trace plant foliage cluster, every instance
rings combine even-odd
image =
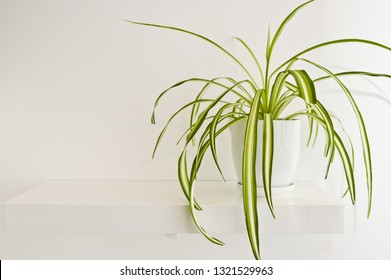
[[[202,35],[176,27],[130,21],[135,24],[173,30],[194,36],[219,49],[238,65],[246,75],[247,79],[237,80],[231,77],[216,77],[211,79],[199,78],[190,78],[176,83],[161,93],[156,100],[152,116],[152,123],[155,123],[155,110],[160,100],[173,89],[188,83],[202,83],[203,87],[192,101],[179,108],[171,117],[159,135],[153,154],[154,154],[171,121],[186,109],[191,109],[189,126],[180,140],[184,140],[184,148],[178,160],[178,178],[184,194],[189,202],[191,215],[195,224],[203,235],[213,243],[220,245],[225,243],[210,235],[199,223],[196,216],[197,210],[202,210],[194,196],[195,182],[205,154],[209,149],[219,171],[222,175],[216,151],[216,140],[220,134],[240,121],[246,121],[242,167],[243,205],[249,241],[255,258],[260,260],[257,196],[256,154],[258,137],[262,137],[262,167],[263,183],[266,200],[273,217],[274,215],[271,182],[274,143],[273,134],[273,120],[282,118],[291,119],[303,116],[308,119],[310,130],[309,141],[317,136],[319,127],[323,129],[326,137],[324,155],[328,160],[326,177],[336,154],[342,159],[347,186],[347,190],[354,205],[356,198],[354,169],[354,149],[350,140],[345,144],[335,126],[341,125],[340,120],[326,108],[317,98],[316,83],[327,79],[335,82],[346,97],[356,117],[361,137],[361,148],[365,165],[368,195],[368,218],[370,214],[372,198],[372,168],[370,147],[363,117],[350,90],[341,80],[341,76],[358,75],[376,77],[391,77],[386,74],[358,71],[333,72],[314,61],[305,58],[306,54],[314,50],[333,45],[350,43],[367,44],[390,51],[389,47],[371,40],[352,38],[338,39],[317,44],[299,52],[274,69],[270,67],[273,52],[279,38],[288,22],[295,16],[297,12],[315,0],[311,0],[295,8],[282,22],[272,36],[269,28],[266,45],[266,52],[263,60],[259,60],[249,46],[241,38],[233,37],[248,53],[256,66],[257,72],[252,74],[238,58],[214,41]],[[287,116],[281,114],[297,98],[304,105],[301,109]],[[317,69],[324,74],[315,78],[310,77],[308,69],[296,68],[297,63]],[[189,163],[187,152],[192,143],[196,143],[197,152]],[[216,97],[207,97],[211,86],[220,88],[222,92]],[[259,121],[263,121],[263,131],[257,131]]]

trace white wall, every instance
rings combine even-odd
[[[155,160],[151,160],[151,152],[159,130],[179,100],[184,101],[189,99],[178,92],[161,103],[158,113],[158,126],[151,126],[149,122],[154,100],[162,90],[179,80],[194,76],[207,77],[230,75],[240,75],[235,66],[219,52],[201,41],[182,34],[132,25],[121,20],[127,19],[180,26],[211,37],[236,53],[240,53],[230,37],[235,34],[245,39],[263,56],[268,21],[273,31],[281,20],[302,1],[213,0],[189,1],[171,0],[167,1],[137,0],[96,1],[0,0],[0,203],[46,180],[54,179],[143,180],[176,179],[176,160],[179,150],[173,143],[185,126],[185,122],[177,121],[163,142]],[[333,236],[264,236],[263,241],[264,258],[391,258],[391,243],[390,204],[389,167],[391,132],[387,121],[391,116],[391,107],[375,98],[358,96],[357,101],[367,122],[373,151],[374,181],[373,215],[370,220],[365,220],[366,200],[364,171],[359,152],[356,169],[359,192],[356,233],[352,230],[351,207],[347,206],[347,226],[345,235]],[[230,236],[231,243],[227,249],[220,249],[206,242],[199,236],[187,236],[175,241],[151,236],[155,249],[146,249],[138,244],[152,240],[145,237],[127,238],[127,253],[117,253],[124,244],[117,240],[125,237],[96,235],[91,237],[63,235],[27,236],[0,234],[0,252],[3,258],[137,258],[251,258],[245,236]],[[363,37],[391,45],[389,12],[391,5],[387,0],[364,1],[344,0],[317,0],[299,13],[281,37],[280,44],[275,50],[277,62],[314,43],[340,37]],[[316,52],[310,56],[329,66],[346,65],[355,68],[390,73],[391,54],[368,47],[354,47],[350,45],[339,48],[330,47],[323,52]],[[323,161],[312,161],[320,149],[303,153],[298,178],[321,179]],[[357,128],[344,98],[332,88],[324,86],[324,93],[330,97],[326,102],[346,120],[347,127]],[[337,161],[329,182],[321,182],[336,195],[340,195],[341,172]],[[357,90],[379,92],[371,83],[349,79],[348,84]],[[229,153],[222,153],[221,161],[229,179],[235,179]],[[215,169],[206,167],[201,178],[218,179]],[[386,93],[391,90],[391,81],[376,79],[376,83]],[[47,248],[34,247],[38,239],[47,240]],[[229,149],[229,139],[223,139],[220,150]],[[194,245],[194,252],[185,249],[189,241]],[[355,143],[359,138],[355,130],[351,130]],[[110,249],[98,247],[105,242],[110,245]],[[196,87],[189,86],[183,95]]]

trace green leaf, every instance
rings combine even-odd
[[[237,107],[243,105],[240,103],[234,103],[230,104],[227,104],[218,110],[213,119],[210,126],[209,131],[210,146],[213,158],[218,169],[224,181],[225,181],[225,179],[220,167],[218,160],[216,148],[216,132],[217,124],[219,123],[221,115],[222,115],[224,111],[232,107],[236,108]],[[234,113],[231,114],[234,115]]]
[[[189,178],[187,172],[187,171],[186,148],[185,146],[179,158],[178,163],[178,177],[180,185],[185,196],[190,203],[190,199],[194,200],[194,207],[198,210],[203,210],[195,200],[194,198],[191,198],[190,193],[190,187]]]
[[[314,1],[315,0],[311,0],[302,4],[293,10],[283,21],[280,25],[275,34],[269,48],[268,55],[268,61],[272,53],[272,51],[275,45],[283,30],[286,25],[294,16],[298,11],[308,4]]]
[[[302,70],[287,70],[290,75],[295,79],[298,96],[302,98],[306,104],[306,107],[309,108],[311,104],[316,104],[317,100],[315,88],[314,84],[312,80],[309,76],[306,71]],[[310,132],[307,145],[309,145],[311,139],[313,134],[314,125],[313,120],[312,118],[308,118],[309,124]]]
[[[383,73],[378,73],[363,71],[343,71],[345,72],[334,73],[334,75],[338,77],[341,76],[358,75],[363,76],[378,77],[391,78],[391,75]],[[314,79],[314,82],[317,82],[323,80],[332,78],[328,75],[324,76]]]
[[[270,29],[270,23],[269,21],[268,28],[267,40],[266,47],[266,59],[267,61],[270,60],[271,52],[270,54],[271,48],[271,41],[270,36],[271,38],[270,32],[271,34]],[[266,75],[265,79],[266,77],[266,81],[267,79],[267,75]]]
[[[208,87],[218,80],[219,80],[223,79],[228,81],[233,84],[237,84],[237,81],[229,77],[218,77],[213,79],[206,83],[204,87],[201,90],[195,99],[196,100],[201,99],[206,91]],[[190,119],[190,126],[194,126],[192,125],[194,124],[199,110],[200,104],[198,103],[193,106]],[[246,89],[240,84],[238,84],[238,88],[242,90],[245,94],[246,93],[249,99],[243,97],[238,93],[235,95],[239,95],[243,101],[244,102],[248,102],[246,103],[251,104],[251,100],[252,98]],[[231,90],[235,93],[237,91]],[[230,87],[226,87],[227,90]]]
[[[330,112],[327,113],[334,119],[336,119],[345,135],[347,138],[348,139],[351,153],[350,157],[351,161],[352,169],[354,172],[354,167],[355,155],[353,145],[351,140],[349,136],[344,128],[342,123],[340,119],[332,113]],[[330,157],[326,170],[325,176],[325,180],[328,176],[330,166],[333,160],[333,157]],[[350,189],[347,189],[347,193],[349,190]]]
[[[153,112],[151,118],[151,123],[154,124],[156,123],[155,112],[156,109],[158,105],[160,100],[166,93],[172,89],[181,85],[187,82],[187,80],[183,80],[183,81],[178,82],[173,85],[167,89],[162,92],[158,97],[155,102]]]
[[[299,96],[307,103],[312,104],[316,104],[317,101],[315,87],[313,82],[305,70],[288,70],[289,74],[294,78],[296,83]]]
[[[224,245],[224,242],[223,242],[216,238],[209,235],[205,230],[198,222],[195,211],[196,208],[194,196],[194,183],[190,184],[190,210],[193,221],[196,226],[203,235],[210,241],[215,244],[222,246]]]
[[[238,99],[235,103],[239,104],[239,105],[234,107],[232,111],[235,112],[239,113],[243,112],[244,114],[243,106],[244,108],[247,104],[244,103],[244,101],[239,99],[239,101]]]
[[[352,141],[349,135],[343,125],[341,120],[334,114],[331,112],[329,112],[329,115],[338,122],[339,125],[342,130],[342,131],[347,138],[349,143],[350,149],[350,156],[352,163],[352,167],[354,171],[355,154],[355,152],[354,150]]]
[[[331,164],[333,162],[335,151],[334,135],[335,131],[334,129],[334,125],[328,111],[326,109],[318,100],[316,105],[311,107],[316,109],[314,110],[310,109],[310,112],[319,117],[324,123],[326,134],[326,140],[324,156],[326,157],[330,154],[327,167],[326,166],[325,179],[326,179],[328,175]],[[314,140],[314,145],[315,143],[318,132],[318,123],[316,122],[314,123],[316,131],[316,132]]]
[[[234,84],[234,85],[226,90],[220,95],[216,98],[214,100],[199,116],[193,127],[187,136],[187,142],[190,142],[196,134],[203,124],[209,112],[216,104],[220,102],[223,97],[224,97],[236,87],[241,84],[244,83],[251,83],[251,82],[247,80],[243,80]]]
[[[271,183],[272,175],[272,168],[274,149],[274,137],[273,120],[271,114],[264,114],[263,130],[262,153],[262,166],[263,182],[265,195],[268,205],[273,217],[275,218],[274,207],[273,208]]]
[[[206,138],[207,134],[209,131],[208,127],[205,131],[207,133],[201,137],[198,151],[196,156],[194,160],[193,161],[191,172],[190,180],[190,184],[195,181],[196,177],[196,175],[199,169],[204,155],[210,145],[211,140]],[[231,126],[244,119],[245,117],[246,116],[241,116],[237,118],[235,118],[226,124],[216,132],[215,137],[216,138],[224,131],[230,127]],[[227,118],[234,116],[236,113],[231,112],[221,117],[219,121],[220,122]]]
[[[334,139],[341,158],[342,160],[345,172],[345,175],[348,185],[351,198],[352,204],[355,204],[356,199],[355,190],[355,185],[353,171],[353,167],[350,159],[346,149],[341,139],[337,133],[334,134],[335,138]]]
[[[194,197],[194,187],[196,175],[200,166],[203,157],[210,144],[210,140],[206,140],[204,144],[200,144],[200,149],[198,150],[192,166],[190,180],[188,179],[187,172],[180,174],[180,178],[184,181],[186,187],[185,190],[189,191],[190,210],[192,218],[194,223],[202,234],[210,241],[218,245],[224,245],[224,243],[218,239],[209,235],[204,228],[200,225],[196,216],[195,209],[201,210],[196,201]],[[216,137],[233,125],[245,118],[244,116],[235,119],[231,121],[218,130],[216,134]],[[181,154],[182,162],[180,160],[179,166],[181,166],[183,170],[187,170],[186,165],[186,159],[184,154],[183,158]],[[233,112],[228,113],[228,114],[221,117],[219,121],[223,121],[224,119],[233,115]]]
[[[242,68],[249,78],[256,86],[256,82],[250,73],[239,60],[224,48],[212,40],[204,36],[191,31],[190,31],[176,27],[170,26],[160,25],[148,23],[139,22],[127,20],[124,21],[126,21],[134,24],[160,28],[167,29],[168,29],[181,32],[186,33],[199,38],[211,44],[216,47],[231,58],[232,59]]]
[[[175,112],[170,118],[164,127],[159,135],[157,140],[153,151],[152,158],[154,158],[155,154],[160,143],[169,125],[177,115],[187,108],[194,105],[194,104],[206,102],[208,102],[210,103],[215,101],[211,99],[208,100],[203,99],[199,100],[193,101],[185,105]]]
[[[359,43],[366,44],[378,47],[386,50],[391,51],[391,48],[387,46],[374,41],[364,39],[354,38],[346,38],[344,39],[332,40],[315,45],[300,52],[296,54],[276,68],[271,75],[273,75],[276,73],[283,67],[287,64],[303,55],[304,54],[309,52],[313,50],[321,48],[325,46],[338,44],[349,43]]]
[[[378,73],[363,71],[348,71],[344,72],[334,73],[334,75],[338,77],[343,76],[365,76],[377,78],[379,77],[382,78],[391,78],[391,75],[383,73]],[[373,92],[372,91],[370,96],[378,98],[383,101],[390,105],[391,103],[389,96],[387,96],[381,89],[381,94],[378,94]],[[324,76],[314,79],[314,83],[332,78],[328,75]]]
[[[282,90],[285,86],[285,81],[289,75],[289,72],[285,71],[283,71],[278,74],[273,84],[272,89],[270,102],[269,107],[270,108],[274,109],[279,98]]]
[[[294,9],[284,20],[280,25],[273,37],[272,41],[270,43],[270,26],[269,24],[268,35],[266,53],[266,66],[265,81],[266,79],[265,85],[265,89],[266,93],[269,93],[269,81],[275,72],[274,72],[269,76],[269,72],[270,62],[273,50],[274,47],[283,30],[286,25],[301,8],[314,1],[315,0],[311,0],[311,1],[306,2]],[[270,112],[269,110],[265,110],[266,112]],[[266,100],[264,100],[264,103],[267,103]]]
[[[333,135],[334,137],[334,142],[341,159],[344,167],[345,177],[347,181],[349,191],[352,203],[353,204],[355,204],[356,199],[355,188],[355,184],[353,168],[349,155],[342,141],[337,132],[334,131]],[[301,112],[293,114],[288,118],[293,118],[299,115],[306,115],[311,118],[312,118],[320,124],[326,129],[326,123],[320,117],[315,114],[308,112]]]
[[[233,80],[232,78],[226,77],[219,77],[214,79],[208,80],[210,79],[196,78],[192,78],[186,79],[176,83],[165,90],[159,95],[155,102],[152,115],[151,118],[151,124],[155,124],[156,120],[155,119],[155,111],[162,97],[163,97],[171,90],[177,87],[186,83],[193,82],[203,82],[207,84],[205,86],[212,84],[221,87],[225,89],[229,89],[230,87],[220,83],[216,82],[216,80],[220,79],[224,79]],[[239,97],[239,98],[243,99],[246,103],[251,104],[251,100],[245,97],[238,92],[234,90],[230,91]]]
[[[258,113],[260,105],[260,99],[263,91],[258,91],[254,97],[246,127],[243,157],[242,175],[243,189],[243,202],[247,231],[250,242],[255,259],[260,259],[259,242],[258,214],[257,205],[257,193],[256,170],[256,159],[257,141],[258,119]]]
[[[356,116],[359,126],[362,147],[364,160],[366,171],[367,184],[368,196],[368,207],[367,216],[370,216],[372,201],[372,169],[371,152],[365,124],[361,113],[352,95],[349,90],[340,79],[329,70],[322,66],[309,60],[305,59],[300,59],[306,62],[313,65],[321,70],[331,77],[340,87],[343,91],[347,97],[349,101]]]
[[[285,109],[297,96],[295,95],[290,95],[285,97],[281,99],[280,99],[276,106],[274,107],[272,112],[273,116],[273,119],[277,119],[279,118],[281,114]]]
[[[316,111],[317,116],[321,116],[324,121],[325,122],[327,135],[328,135],[326,143],[325,154],[324,152],[325,157],[328,156],[328,155],[331,150],[331,155],[330,157],[332,158],[334,154],[334,139],[333,135],[334,131],[334,126],[331,118],[328,112],[324,106],[318,101],[315,105]]]
[[[257,58],[251,49],[242,39],[238,37],[234,37],[234,39],[238,40],[246,49],[250,54],[257,67],[261,77],[262,81],[262,85],[264,85],[265,84],[263,71]]]
[[[193,123],[193,125],[188,127],[185,131],[180,137],[177,142],[176,145],[180,145],[179,144],[186,135],[187,137],[187,135],[194,125]],[[212,119],[213,119],[213,116],[210,116],[205,119],[205,120]]]
[[[191,215],[194,223],[201,233],[210,241],[218,245],[224,245],[223,242],[211,236],[200,226],[196,217],[195,210],[203,210],[198,204],[195,199],[194,194],[194,181],[190,184],[187,172],[186,155],[186,145],[179,159],[178,164],[178,176],[183,192],[190,203],[189,206]]]

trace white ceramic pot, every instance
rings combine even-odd
[[[294,187],[293,181],[298,163],[300,149],[301,131],[301,124],[300,120],[273,120],[274,134],[274,152],[272,170],[272,180],[271,182],[273,195],[279,195],[288,193],[292,191]],[[242,173],[242,161],[244,146],[244,138],[247,119],[231,126],[232,153],[236,172],[240,189],[241,189]],[[259,121],[258,126],[258,142],[256,160],[257,184],[259,188],[257,192],[258,196],[264,197],[262,167],[262,143],[263,121]]]

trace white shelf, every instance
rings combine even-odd
[[[174,181],[48,181],[4,203],[4,227],[7,232],[68,232],[77,233],[96,232],[119,233],[159,233],[170,234],[193,233],[198,232],[192,222],[186,200],[183,195],[178,182]],[[269,212],[264,198],[259,198],[260,228],[262,233],[343,233],[344,225],[344,207],[342,203],[313,182],[307,181],[298,181],[292,193],[284,197],[275,197],[273,201],[277,218],[273,219]],[[196,198],[204,210],[198,213],[198,218],[205,229],[211,233],[246,233],[242,203],[242,197],[238,190],[235,182],[199,181],[196,186]]]

